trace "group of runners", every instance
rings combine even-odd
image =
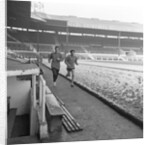
[[[74,85],[75,69],[75,65],[78,65],[77,58],[75,54],[75,50],[70,50],[70,54],[66,56],[65,55],[65,59],[63,56],[59,51],[59,46],[55,46],[54,51],[54,52],[50,54],[48,59],[49,61],[50,64],[51,62],[51,68],[53,75],[53,85],[56,86],[56,82],[59,74],[60,68],[61,63],[60,62],[64,60],[65,64],[66,64],[66,68],[67,72],[66,77],[70,77],[71,75],[71,87],[75,86]]]

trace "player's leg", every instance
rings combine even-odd
[[[67,68],[67,72],[66,77],[70,77],[70,72],[69,68]]]
[[[56,86],[57,74],[57,70],[54,68],[52,68],[53,76],[53,80],[54,86]]]
[[[55,79],[55,70],[56,69],[52,68],[53,79],[53,83]]]
[[[75,70],[73,69],[71,70],[72,76],[71,83],[71,87],[75,86],[74,85],[74,82]]]
[[[59,69],[55,69],[56,73],[55,80],[55,83],[57,79],[59,74]]]

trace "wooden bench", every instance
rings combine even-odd
[[[64,114],[64,112],[60,106],[55,96],[49,91],[49,94],[47,91],[46,98],[46,119],[48,124],[48,128],[49,132],[58,131],[60,131],[62,128],[62,118]]]
[[[7,125],[8,127],[7,131],[8,130],[7,134],[8,132],[8,138],[12,137],[11,136],[14,125],[17,111],[17,109],[15,108],[11,109],[10,110],[8,116],[7,124],[8,123]]]

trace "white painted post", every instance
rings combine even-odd
[[[37,114],[36,109],[36,75],[32,75],[32,86],[31,95],[31,99],[30,114],[30,135],[32,136],[36,135],[38,130],[37,131],[38,126],[37,121],[37,116],[36,112]]]
[[[33,105],[35,109],[36,106],[36,75],[32,75],[32,81],[33,95]]]
[[[42,93],[43,95],[42,90],[42,81],[40,76],[41,76],[40,74],[39,79],[39,104],[41,108],[42,104]]]
[[[43,78],[43,82],[42,86],[43,84],[42,89],[43,87],[42,91],[43,95],[42,96],[42,122],[45,122],[45,86],[46,84],[44,79]]]

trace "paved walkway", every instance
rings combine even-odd
[[[66,107],[70,112],[76,119],[79,122],[83,129],[84,130],[79,132],[73,133],[67,133],[63,128],[63,130],[54,141],[74,141],[95,140],[99,140],[118,139],[141,138],[143,137],[143,130],[128,120],[121,116],[113,110],[106,105],[101,102],[93,96],[76,86],[73,88],[70,87],[70,82],[64,78],[60,76],[59,76],[56,87],[53,87],[52,80],[52,71],[47,68],[43,66],[42,67],[42,68],[44,72],[44,77],[49,88],[51,89],[53,93],[62,99],[66,106]]]

